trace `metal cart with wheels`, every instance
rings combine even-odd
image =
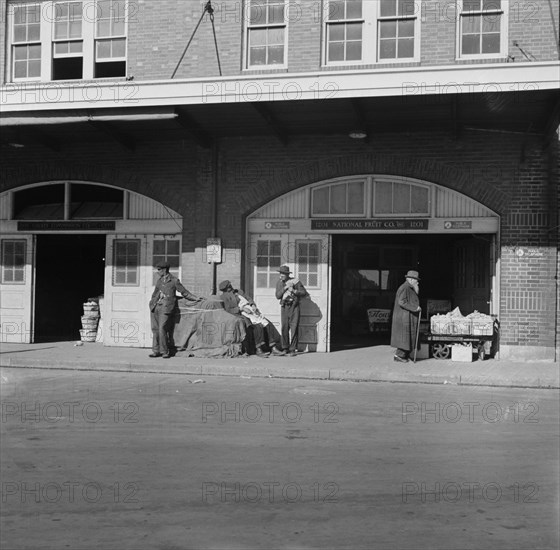
[[[425,333],[421,335],[421,342],[428,343],[430,346],[431,355],[436,359],[449,359],[451,356],[451,345],[458,343],[471,343],[476,351],[479,360],[484,360],[490,353],[494,335],[459,335],[455,334],[451,335]]]

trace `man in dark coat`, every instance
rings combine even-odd
[[[177,300],[176,293],[178,292],[186,299],[194,302],[198,302],[204,299],[196,296],[186,289],[176,277],[169,273],[170,264],[167,262],[159,262],[156,266],[159,277],[156,283],[149,305],[151,313],[151,328],[153,335],[152,352],[148,357],[155,357],[170,358],[169,341],[172,340],[174,321],[177,305]]]
[[[245,324],[246,336],[242,344],[244,352],[248,354],[253,354],[253,349],[258,357],[268,357],[269,354],[265,352],[262,348],[264,344],[264,334],[262,325],[253,325],[249,319],[242,314],[239,305],[239,301],[233,286],[229,280],[224,280],[219,285],[219,289],[222,293],[220,297],[224,304],[224,309],[229,313],[237,316],[241,318]]]
[[[302,283],[298,280],[290,277],[291,272],[288,266],[284,265],[279,268],[280,278],[277,283],[275,297],[280,301],[281,311],[281,333],[283,350],[290,356],[296,356],[298,344],[298,331],[300,316],[300,299],[308,295],[306,290]]]
[[[414,348],[421,309],[419,303],[419,275],[417,271],[410,270],[405,276],[406,280],[398,289],[396,294],[393,312],[391,339],[391,346],[397,348],[394,356],[394,360],[400,362],[408,362],[410,353]]]

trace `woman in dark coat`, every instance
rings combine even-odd
[[[419,272],[410,270],[405,276],[406,281],[398,288],[395,299],[392,321],[391,346],[397,348],[394,358],[395,361],[404,362],[408,362],[410,353],[414,349],[421,308],[419,304]]]

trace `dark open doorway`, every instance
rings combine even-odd
[[[396,290],[404,281],[404,276],[409,269],[419,270],[421,276],[420,299],[422,309],[426,313],[428,299],[449,301],[452,308],[459,307],[464,316],[476,310],[482,313],[489,313],[491,277],[490,253],[493,236],[489,235],[430,234],[426,235],[333,235],[332,264],[333,281],[331,299],[331,351],[377,345],[388,345],[390,340],[390,312],[392,312]],[[380,322],[371,326],[368,319],[369,309],[379,309]]]
[[[81,317],[83,313],[83,304],[88,298],[102,295],[104,290],[105,247],[106,235],[37,235],[35,309],[35,342],[80,340]]]

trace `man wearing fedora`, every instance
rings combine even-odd
[[[152,352],[148,357],[155,357],[170,358],[169,342],[172,338],[174,321],[177,305],[177,300],[176,293],[178,292],[186,299],[190,301],[198,302],[204,299],[196,296],[186,289],[176,277],[169,273],[170,264],[167,262],[158,262],[155,267],[157,270],[159,277],[156,283],[149,305],[151,313],[151,328],[153,335],[152,348]]]
[[[419,303],[419,272],[410,269],[405,276],[405,282],[398,288],[395,299],[392,322],[391,342],[391,346],[397,348],[394,356],[394,360],[400,362],[408,362],[410,353],[416,344],[416,337],[421,309]]]
[[[280,276],[276,286],[276,298],[280,301],[281,311],[281,333],[283,350],[291,356],[297,355],[298,339],[298,331],[300,316],[299,301],[308,294],[301,281],[289,277],[291,272],[288,266],[284,265],[277,270]]]

